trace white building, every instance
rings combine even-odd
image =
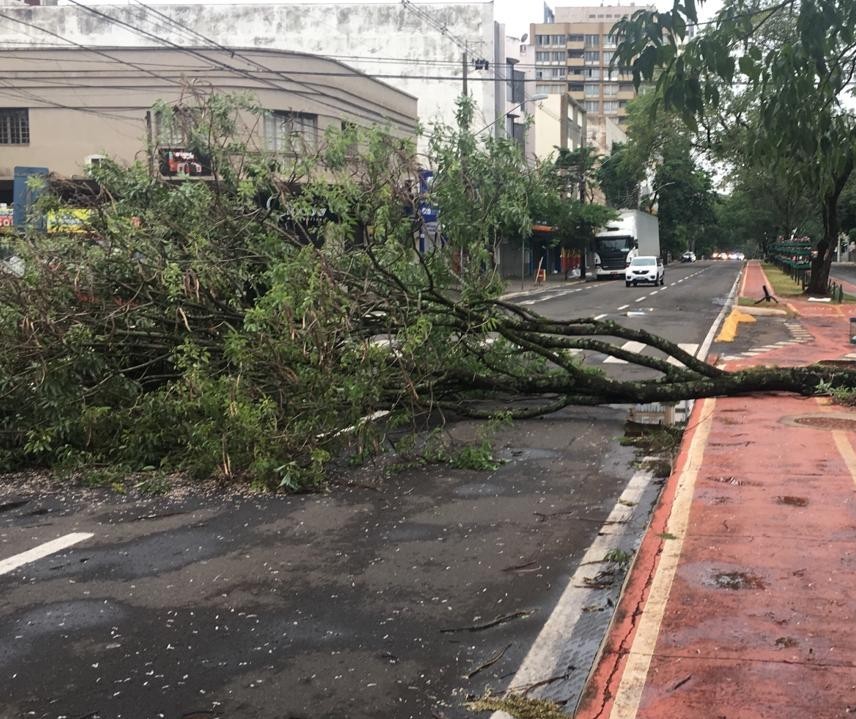
[[[84,7],[73,5],[30,7],[17,2],[4,8],[4,14],[12,18],[0,23],[0,48],[54,45],[62,40],[90,47],[119,47],[159,45],[176,49],[211,46],[299,51],[326,56],[344,63],[417,97],[420,121],[427,129],[434,120],[454,124],[455,104],[463,88],[463,56],[467,55],[467,90],[477,103],[476,127],[491,123],[496,136],[515,131],[504,119],[514,87],[508,82],[504,26],[495,22],[493,2],[414,4],[410,2],[382,4],[266,4],[107,5]],[[234,57],[231,63],[247,72],[240,59]]]

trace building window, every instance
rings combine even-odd
[[[605,114],[614,114],[618,112],[619,106],[618,101],[605,101],[603,104]]]
[[[551,53],[546,51],[536,51],[536,62],[542,63],[546,63],[551,61]]]
[[[600,65],[600,51],[585,51],[584,56],[584,61],[586,65]]]
[[[618,85],[613,83],[614,84],[604,84],[603,89],[603,94],[608,97],[612,96],[616,96],[618,93]]]
[[[571,92],[584,92],[584,85],[581,83],[568,83],[568,90]]]
[[[536,35],[536,45],[541,46],[546,46],[550,45],[550,35]]]
[[[595,101],[588,100],[584,102],[584,107],[587,113],[591,113],[600,114],[600,101]]]
[[[536,84],[535,89],[535,94],[559,94],[563,92],[563,86],[559,85],[543,84]]]
[[[604,48],[613,48],[617,47],[617,38],[613,35],[610,34],[605,36],[604,41]]]
[[[600,96],[600,85],[593,83],[586,83],[585,86],[585,97],[596,98]]]
[[[512,138],[525,153],[525,144],[526,124],[513,122],[512,125]]]
[[[600,36],[595,34],[588,34],[584,36],[585,48],[595,48],[599,47]]]
[[[511,102],[516,103],[523,103],[525,100],[525,72],[512,69],[511,72]]]
[[[313,114],[278,111],[274,111],[265,113],[264,122],[265,147],[268,151],[275,152],[315,151],[317,145],[318,116]]]
[[[30,141],[28,109],[12,108],[2,108],[0,111],[0,145],[17,145],[28,144]]]
[[[571,34],[573,35],[568,35],[567,38],[568,42],[584,42],[584,35],[580,34]]]
[[[601,76],[601,69],[598,67],[593,67],[591,68],[586,68],[584,74],[586,79],[593,80],[599,80]]]
[[[619,88],[619,92],[635,92],[634,84],[630,83],[620,83]]]
[[[614,55],[614,51],[603,51],[603,64],[609,66],[611,63]]]
[[[566,72],[565,68],[560,67],[558,68],[542,68],[536,69],[536,79],[541,80],[564,80],[566,76]]]
[[[550,37],[553,45],[564,45],[566,42],[566,35],[554,35]]]

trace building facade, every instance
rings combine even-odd
[[[551,95],[546,99],[536,103],[534,117],[537,130],[536,136],[535,153],[539,160],[548,161],[556,157],[560,149],[576,150],[586,144],[587,128],[587,116],[583,106],[572,98],[567,93]]]
[[[531,24],[531,42],[535,56],[536,92],[554,94],[569,93],[572,98],[583,105],[588,119],[588,144],[595,145],[604,155],[610,151],[616,133],[607,126],[607,119],[622,129],[626,119],[626,105],[636,96],[631,74],[624,68],[613,66],[613,58],[617,42],[611,31],[616,22],[644,7],[630,4],[583,7],[558,7],[555,11],[555,22]],[[644,8],[654,10],[653,5]]]
[[[29,7],[17,3],[3,9],[7,18],[0,25],[0,48],[33,47],[59,43],[59,39],[92,47],[166,46],[173,49],[226,46],[309,53],[328,57],[384,81],[419,100],[419,120],[428,132],[433,121],[455,124],[456,102],[463,90],[465,55],[467,92],[477,104],[476,126],[491,124],[497,136],[504,131],[504,122],[494,123],[504,114],[506,91],[504,29],[498,30],[492,2],[460,2],[417,4],[410,2],[371,3],[185,4],[147,6],[140,4],[84,6],[76,5]]]
[[[311,151],[319,146],[326,128],[350,124],[384,127],[397,136],[415,138],[418,123],[416,98],[332,59],[302,53],[267,50],[193,49],[193,53],[167,48],[106,48],[97,52],[71,47],[63,49],[20,49],[3,56],[5,85],[0,89],[0,203],[12,203],[15,168],[42,168],[66,177],[85,176],[87,167],[105,155],[124,163],[142,160],[161,163],[162,174],[206,175],[200,159],[187,157],[180,140],[158,124],[157,105],[172,106],[192,92],[251,94],[264,111],[261,121],[255,122],[251,142],[270,152]],[[154,159],[150,147],[159,154]]]

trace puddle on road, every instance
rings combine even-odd
[[[558,457],[560,453],[558,451],[538,448],[527,448],[507,447],[498,452],[498,458],[507,462],[514,461],[541,460],[553,459]]]
[[[809,502],[806,498],[794,496],[776,496],[776,502],[780,504],[799,507],[803,507],[807,506]]]
[[[765,589],[766,585],[759,577],[747,572],[727,572],[715,574],[713,578],[714,583],[717,587],[730,590],[759,589]]]
[[[739,479],[733,476],[723,476],[719,477],[711,477],[710,480],[714,482],[736,486],[761,486],[761,483],[756,481]]]

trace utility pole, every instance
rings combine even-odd
[[[463,52],[462,59],[462,80],[463,84],[462,89],[462,93],[465,98],[468,94],[468,54],[467,49],[468,45],[465,44],[465,48]]]

